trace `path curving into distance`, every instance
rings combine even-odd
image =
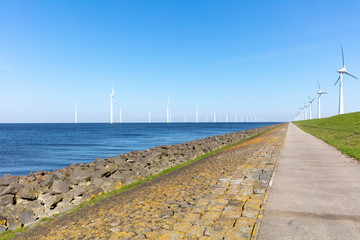
[[[265,208],[263,217],[261,221],[257,240],[287,239],[360,239],[360,163],[344,155],[338,150],[313,136],[301,130],[291,123],[289,128],[270,192],[268,201]]]
[[[59,217],[52,221],[32,229],[17,236],[16,239],[249,239],[255,236],[258,217],[261,213],[267,189],[281,150],[287,130],[287,123],[249,140],[200,160],[187,166],[152,180],[120,194],[103,200],[89,207],[84,208],[71,214]]]

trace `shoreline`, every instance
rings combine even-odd
[[[280,125],[276,124],[263,127],[225,134],[173,145],[164,145],[141,151],[134,151],[114,157],[102,159],[98,158],[92,162],[84,164],[72,164],[67,167],[49,172],[40,170],[27,176],[14,176],[9,174],[5,175],[0,178],[0,218],[3,219],[0,228],[0,233],[9,230],[14,230],[24,226],[31,226],[37,223],[41,219],[50,217],[54,215],[72,210],[81,203],[98,196],[116,189],[120,189],[124,186],[157,174],[164,170],[181,164],[215,150],[229,145]]]

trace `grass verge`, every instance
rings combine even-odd
[[[335,147],[345,154],[360,161],[360,112],[355,112],[357,113],[352,113],[339,115],[327,118],[292,122],[296,125],[303,130],[309,133],[331,145]]]
[[[70,211],[58,214],[54,214],[53,217],[49,217],[41,219],[37,225],[30,227],[26,227],[20,228],[16,230],[9,230],[4,232],[0,234],[0,240],[5,240],[10,239],[16,236],[16,235],[29,229],[40,225],[42,222],[51,221],[58,216],[72,213],[80,209],[85,207],[90,206],[103,199],[108,197],[113,196],[132,188],[140,184],[148,181],[155,178],[166,174],[188,165],[199,160],[221,151],[222,151],[231,147],[256,137],[269,131],[277,127],[274,127],[234,143],[215,150],[205,154],[201,156],[183,163],[177,165],[173,167],[166,169],[159,173],[137,181],[133,183],[124,186],[119,189],[116,189],[106,193],[96,196],[88,201],[82,203],[77,207]]]

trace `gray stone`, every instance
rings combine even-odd
[[[16,183],[11,183],[10,185],[3,190],[0,194],[0,196],[7,195],[5,194],[10,194],[14,195],[23,187],[20,184]]]
[[[80,196],[84,194],[86,190],[83,188],[81,187],[77,187],[73,189],[68,193],[70,194],[74,197],[76,197]]]
[[[14,182],[18,181],[17,180],[16,176],[14,176],[10,174],[5,174],[7,175],[3,175],[0,179],[0,186],[7,186]]]
[[[29,200],[35,200],[37,198],[37,194],[34,188],[30,185],[27,185],[25,186],[21,189],[19,191],[16,195],[16,197]]]
[[[39,200],[43,203],[46,208],[51,209],[55,208],[57,204],[61,201],[62,201],[62,196],[60,195],[55,195],[45,194],[40,196],[39,195]]]
[[[24,226],[23,223],[19,222],[15,217],[11,216],[9,218],[8,216],[7,223],[7,228],[10,230],[16,230]]]
[[[69,186],[62,180],[58,180],[54,182],[50,189],[49,193],[52,194],[59,194],[67,192],[70,190]]]
[[[12,204],[14,200],[14,196],[10,194],[8,194],[6,195],[0,196],[0,206],[5,206],[9,204]]]

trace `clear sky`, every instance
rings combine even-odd
[[[349,72],[360,78],[360,1],[299,0],[285,1],[220,1],[202,0],[154,1],[150,0],[106,1],[38,1],[0,0],[0,122],[74,122],[74,104],[79,103],[79,122],[110,122],[110,97],[112,85],[115,89],[114,120],[119,122],[119,110],[123,108],[123,122],[146,122],[151,111],[153,121],[166,121],[166,99],[171,101],[172,121],[183,121],[186,112],[188,121],[195,121],[195,108],[199,105],[199,120],[204,121],[207,114],[210,120],[214,110],[225,119],[225,113],[229,112],[232,119],[235,113],[261,116],[270,121],[290,121],[308,96],[313,97],[318,89],[316,81],[320,82],[322,90],[329,92],[321,97],[323,117],[336,115],[338,107],[338,86],[333,86],[338,76],[337,69],[341,68],[341,45],[344,49],[346,66]],[[360,111],[360,80],[344,77],[344,112]],[[313,104],[313,116],[317,107],[317,99]]]

